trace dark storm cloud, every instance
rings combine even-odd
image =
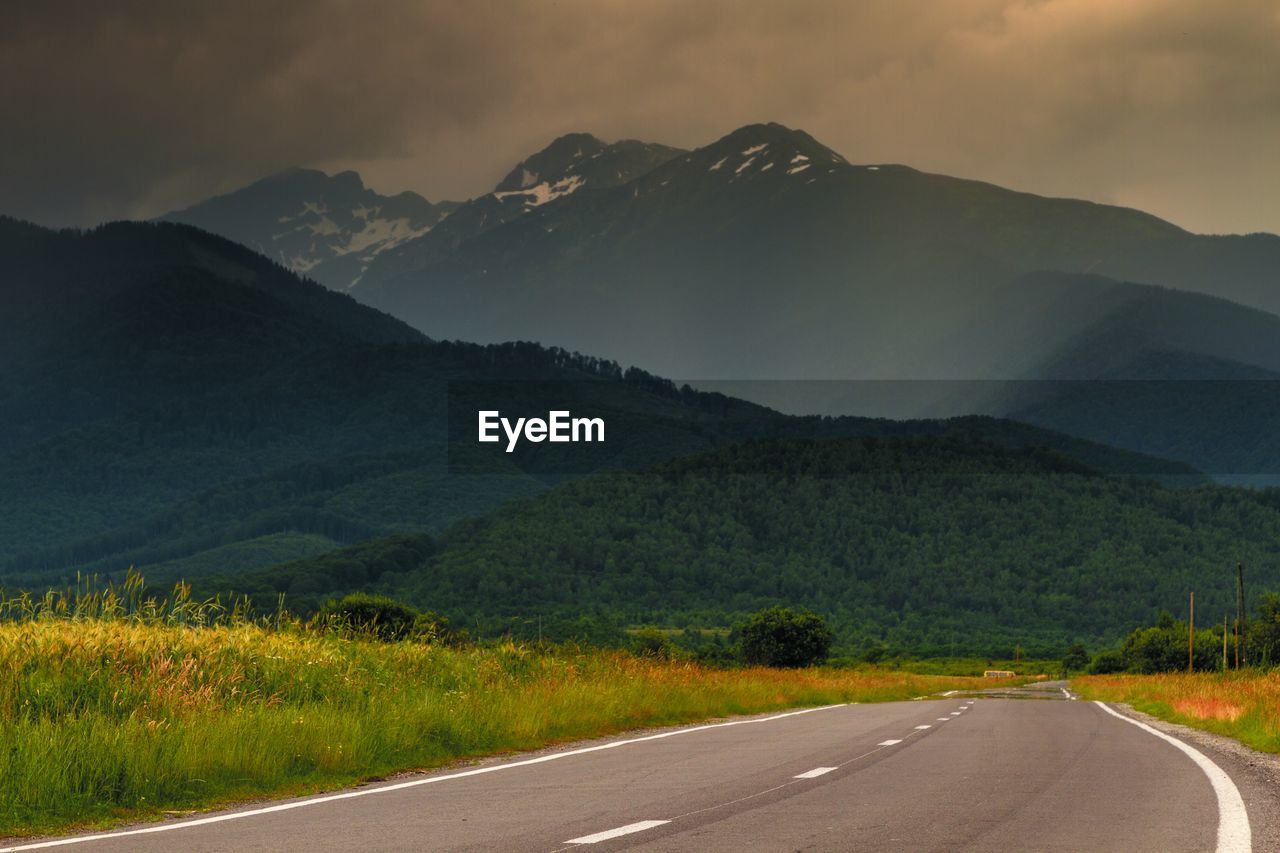
[[[820,2],[813,0],[488,0],[413,2],[50,3],[10,11],[0,34],[0,113],[8,119],[0,150],[0,205],[5,211],[49,222],[88,223],[105,217],[150,215],[294,164],[357,168],[381,191],[414,188],[435,199],[482,193],[512,163],[561,132],[587,130],[607,138],[632,136],[688,146],[703,144],[747,121],[776,120],[806,129],[856,162],[895,161],[1046,193],[1076,195],[1144,207],[1197,230],[1280,230],[1280,160],[1280,3],[1275,0],[1036,0],[979,0]]]

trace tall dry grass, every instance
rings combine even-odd
[[[1239,672],[1216,673],[1136,675],[1129,674],[1089,676],[1073,679],[1072,686],[1086,699],[1127,703],[1140,710],[1158,717],[1236,738],[1256,749],[1280,753],[1280,673],[1247,670]]]

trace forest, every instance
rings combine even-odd
[[[1218,487],[1168,488],[1147,479],[1105,476],[1057,452],[1034,448],[1013,449],[975,438],[866,437],[746,442],[633,472],[612,472],[579,479],[430,535],[373,540],[349,549],[253,572],[205,580],[202,588],[251,594],[261,606],[273,606],[278,595],[303,612],[339,593],[369,588],[441,613],[477,635],[546,633],[604,635],[636,623],[711,630],[732,627],[748,614],[774,605],[801,606],[826,617],[839,653],[856,655],[873,648],[924,656],[961,654],[1058,656],[1074,641],[1105,647],[1196,591],[1204,607],[1215,611],[1232,606],[1236,560],[1245,561],[1265,588],[1280,583],[1274,565],[1280,530],[1275,494]]]

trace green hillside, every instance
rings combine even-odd
[[[758,608],[779,603],[808,606],[829,617],[846,652],[881,643],[918,654],[972,653],[1010,656],[1016,644],[1027,654],[1057,655],[1070,641],[1110,642],[1163,609],[1176,609],[1193,588],[1205,612],[1219,613],[1232,606],[1234,562],[1241,558],[1262,587],[1279,582],[1280,513],[1271,494],[1212,487],[1168,490],[1149,481],[1104,476],[1057,453],[1033,448],[1013,449],[962,436],[752,442],[647,469],[585,478],[448,529],[442,536],[373,541],[352,549],[240,576],[221,576],[208,588],[251,593],[266,607],[280,594],[303,611],[337,592],[372,587],[432,609],[482,633],[531,631],[536,624],[589,632],[591,623],[727,626]]]

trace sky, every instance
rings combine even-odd
[[[585,130],[607,140],[632,137],[684,147],[705,145],[745,123],[775,121],[807,131],[854,163],[898,163],[1048,195],[1063,195],[1142,208],[1192,230],[1213,233],[1280,231],[1280,0],[456,0],[224,0],[201,2],[48,2],[6,5],[0,43],[0,212],[52,225],[90,225],[104,220],[155,216],[292,166],[356,170],[381,193],[413,189],[432,200],[469,198],[488,191],[514,164],[562,133]]]

